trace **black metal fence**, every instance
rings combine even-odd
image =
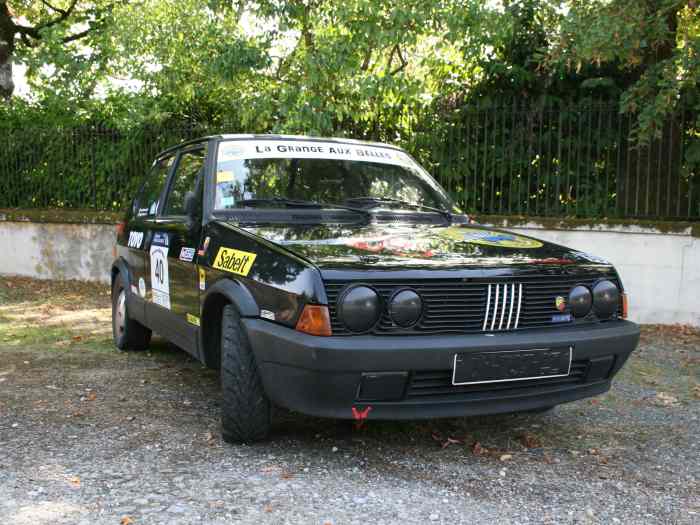
[[[627,217],[700,220],[700,130],[696,129],[698,115],[689,109],[677,111],[664,125],[656,139],[640,147],[631,138],[635,116],[618,114],[617,105],[599,104],[537,108],[511,103],[497,106],[469,107],[454,111],[447,120],[432,113],[428,118],[407,118],[404,129],[382,130],[364,138],[390,140],[404,146],[440,181],[466,211],[479,214],[514,214],[534,216]],[[99,126],[78,126],[62,129],[48,129],[41,126],[4,130],[0,124],[0,207],[53,207],[119,209],[130,198],[157,152],[184,139],[236,129],[229,126],[170,126],[146,127],[125,131]]]

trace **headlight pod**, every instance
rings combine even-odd
[[[608,280],[601,280],[594,285],[593,290],[593,309],[595,313],[599,318],[604,319],[611,317],[618,307],[620,300],[620,294],[619,290],[615,284]]]
[[[591,292],[586,286],[580,285],[576,285],[569,293],[568,302],[569,308],[573,316],[578,318],[585,317],[591,310],[593,300]]]
[[[381,301],[376,291],[369,287],[362,285],[356,285],[348,288],[342,293],[337,302],[337,309],[339,318],[350,331],[357,332],[363,332],[372,328],[378,320],[381,312]]]
[[[421,316],[423,307],[421,298],[415,291],[408,289],[404,289],[395,293],[390,300],[388,308],[390,317],[396,325],[406,328],[415,324]]]

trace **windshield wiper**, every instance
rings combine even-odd
[[[319,208],[323,207],[321,204],[311,201],[292,199],[277,197],[271,198],[257,198],[240,200],[235,203],[238,204],[248,206],[253,206],[269,204],[276,204],[293,207]]]
[[[346,199],[346,202],[355,203],[366,203],[370,204],[375,203],[385,203],[411,207],[415,209],[424,210],[437,213],[441,215],[451,224],[453,218],[451,212],[446,210],[430,206],[410,202],[392,198],[367,196],[362,197],[358,197]]]
[[[246,199],[238,201],[236,204],[251,206],[255,206],[269,204],[277,204],[289,207],[310,208],[316,209],[335,208],[346,210],[361,214],[369,219],[371,216],[370,212],[364,209],[335,203],[321,203],[313,201],[302,200],[277,197],[272,198]]]

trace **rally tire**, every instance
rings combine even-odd
[[[120,350],[124,351],[129,350],[146,350],[149,346],[152,334],[151,330],[147,328],[129,316],[128,307],[126,296],[127,291],[118,278],[113,286],[112,295],[112,322],[113,338],[115,346]]]
[[[222,415],[222,433],[224,441],[231,443],[248,443],[264,440],[268,435],[271,424],[271,405],[265,393],[254,355],[246,333],[242,326],[239,313],[233,305],[228,305],[223,308],[221,332],[221,381],[223,394]]]

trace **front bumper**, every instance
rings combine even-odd
[[[625,320],[590,326],[488,334],[440,336],[374,336],[322,337],[312,336],[260,319],[247,318],[243,320],[258,363],[266,393],[274,403],[309,415],[348,419],[353,417],[353,408],[362,409],[370,405],[369,419],[416,419],[501,413],[542,408],[600,394],[608,390],[613,376],[618,372],[638,343],[639,327]],[[571,376],[564,378],[542,379],[485,385],[451,386],[451,373],[455,354],[473,351],[523,350],[556,346],[573,346],[573,360]]]

